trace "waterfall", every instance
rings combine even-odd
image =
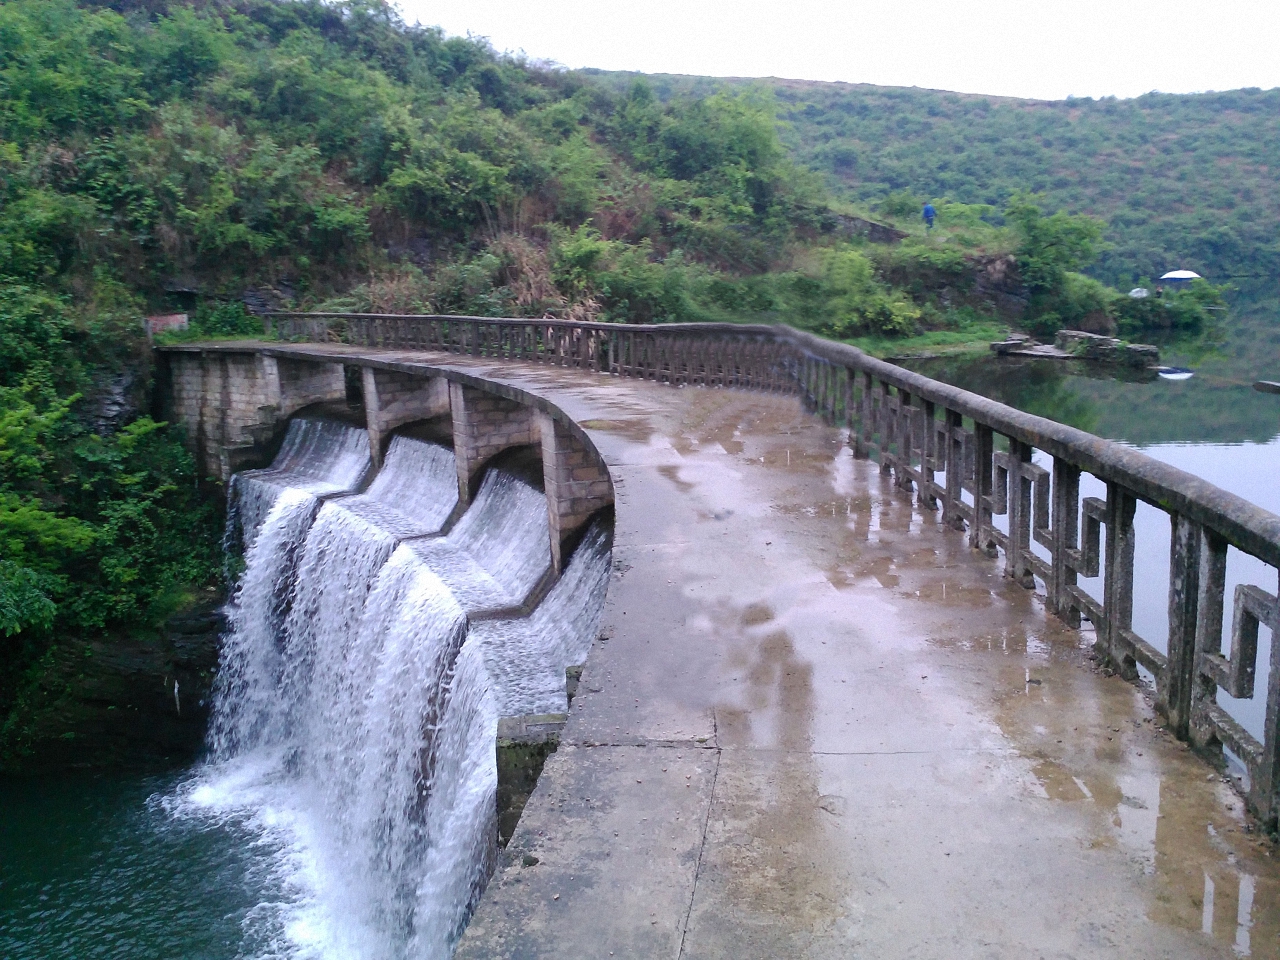
[[[233,477],[230,494],[232,526],[239,524],[246,550],[250,547],[277,496],[285,488],[303,490],[318,497],[347,492],[359,488],[371,466],[367,432],[332,420],[298,418],[290,421],[280,450],[269,468],[238,473]]]
[[[446,956],[461,935],[490,872],[496,849],[497,818],[496,804],[497,776],[495,750],[498,716],[488,685],[483,659],[476,644],[469,640],[459,655],[440,736],[436,796],[429,809],[428,832],[441,840],[429,849],[417,895],[419,913],[411,952],[417,956]],[[469,876],[470,886],[462,887],[455,878]]]
[[[224,639],[214,693],[216,706],[209,735],[213,755],[226,758],[277,737],[280,731],[271,729],[277,719],[277,691],[283,667],[278,641],[291,606],[298,554],[320,503],[304,490],[286,489],[277,498],[263,522],[261,531],[246,552],[246,571],[228,608],[230,629]]]
[[[543,494],[523,480],[501,470],[489,470],[481,484],[474,502],[447,537],[412,541],[413,550],[437,572],[469,613],[520,606],[550,567],[548,515]]]
[[[294,600],[283,636],[285,668],[283,683],[285,701],[300,710],[303,703],[294,695],[312,687],[329,690],[343,674],[349,638],[354,637],[376,574],[391,554],[399,537],[437,532],[457,502],[456,468],[453,454],[433,444],[398,437],[393,440],[383,467],[366,493],[330,501],[321,508],[300,562]],[[325,705],[315,707],[323,713]]]
[[[458,498],[457,469],[453,452],[437,445],[402,437],[394,437],[390,445],[383,466],[365,493],[340,499],[341,506],[399,538],[437,534],[456,506]]]
[[[350,893],[342,908],[365,928],[399,936],[416,929],[415,897],[426,852],[446,840],[430,830],[442,706],[466,628],[465,615],[438,579],[407,550],[399,550],[385,566],[369,596],[368,611],[344,656],[345,669],[332,671],[333,683],[313,686],[312,721],[297,732],[293,745],[299,752],[298,777],[314,791],[322,822],[328,827],[329,872],[341,874]],[[472,879],[467,873],[450,879],[465,892],[442,891],[451,900],[469,898]],[[422,956],[443,958],[447,953],[435,950]]]
[[[530,617],[469,624],[469,612],[519,606],[549,570],[548,521],[544,496],[528,483],[496,468],[485,475],[474,503],[445,536],[438,533],[457,505],[456,467],[451,452],[417,440],[394,438],[382,469],[364,493],[319,500],[342,483],[355,486],[365,477],[341,428],[309,426],[293,435],[271,469],[240,476],[237,488],[263,498],[262,518],[245,524],[247,566],[231,601],[210,733],[210,758],[171,806],[180,815],[235,821],[256,831],[280,896],[246,916],[240,956],[448,960],[484,887],[496,855],[496,733],[499,718],[530,704],[564,704],[564,666],[581,661],[594,634],[609,564],[607,531],[593,526],[562,577]],[[310,458],[332,451],[343,463],[331,470]]]
[[[294,588],[293,602],[280,639],[284,660],[279,693],[291,727],[303,731],[315,723],[323,723],[332,705],[314,700],[313,693],[336,690],[344,678],[351,647],[366,615],[366,603],[379,571],[391,555],[396,543],[389,534],[332,502],[322,506],[304,545]]]
[[[528,618],[480,621],[470,631],[471,642],[479,644],[501,716],[521,716],[564,713],[568,710],[566,687],[566,668],[583,664],[595,638],[604,602],[610,563],[609,531],[599,520],[590,527],[559,580]]]

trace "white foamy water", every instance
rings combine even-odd
[[[246,549],[251,545],[277,496],[285,488],[300,489],[319,497],[355,490],[362,484],[371,467],[367,431],[341,423],[320,419],[298,418],[290,422],[281,448],[270,468],[244,471],[233,476],[231,494],[233,523],[239,523]]]
[[[316,692],[336,690],[343,681],[351,646],[366,615],[366,603],[379,571],[391,555],[396,543],[387,532],[347,511],[335,503],[326,503],[320,510],[305,543],[298,566],[292,604],[280,640],[284,662],[279,690],[293,732],[299,733],[324,720],[330,704],[316,700]]]
[[[390,445],[383,465],[367,492],[336,501],[344,508],[376,525],[399,539],[438,534],[457,504],[458,483],[456,462],[453,452],[435,444],[404,437],[394,437]]]
[[[557,583],[528,618],[482,621],[472,625],[470,640],[480,646],[500,716],[524,716],[567,712],[566,668],[583,664],[597,633],[607,587],[611,559],[608,530],[598,521],[588,530]]]
[[[411,541],[413,550],[438,573],[468,612],[520,606],[550,567],[549,523],[544,495],[524,481],[497,468],[487,473],[471,506],[446,538]]]
[[[465,929],[465,924],[482,891],[496,855],[497,815],[496,805],[497,777],[494,742],[497,734],[498,712],[488,684],[482,656],[475,642],[468,641],[459,655],[440,734],[435,794],[429,808],[428,833],[441,841],[429,847],[417,892],[417,920],[410,953],[419,956],[448,955]],[[470,876],[470,889],[460,890],[457,877]]]
[[[215,755],[226,758],[279,738],[278,689],[283,669],[280,640],[292,600],[298,555],[305,536],[315,517],[319,502],[303,490],[287,489],[277,498],[263,523],[262,531],[246,552],[246,571],[228,608],[229,631],[223,640],[214,694],[218,707],[211,722],[210,743]]]
[[[561,702],[565,663],[580,662],[594,632],[608,564],[605,534],[593,530],[534,618],[489,626],[489,636],[469,639],[466,608],[477,599],[522,600],[549,566],[546,503],[539,491],[507,474],[491,470],[475,503],[447,538],[399,542],[406,531],[437,528],[455,507],[456,483],[452,455],[417,441],[393,442],[384,470],[364,495],[319,503],[308,472],[295,488],[287,478],[264,515],[231,606],[211,724],[209,761],[194,780],[164,802],[172,815],[231,825],[256,837],[268,886],[276,892],[247,914],[239,957],[375,960],[448,960],[490,873],[496,852],[497,720],[517,701],[494,676],[559,672]],[[517,663],[502,673],[495,658]]]

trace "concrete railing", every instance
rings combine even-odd
[[[1276,594],[1257,584],[1239,584],[1226,604],[1228,546],[1260,560],[1269,569],[1271,590],[1280,580],[1280,516],[1130,448],[904,370],[852,348],[782,326],[703,324],[648,326],[466,317],[276,314],[270,318],[272,331],[282,339],[452,353],[544,363],[667,382],[794,393],[829,422],[849,428],[856,455],[875,458],[901,489],[917,496],[923,508],[941,510],[942,521],[967,532],[970,545],[994,557],[1003,554],[1005,574],[1030,588],[1043,589],[1048,609],[1073,627],[1088,619],[1095,629],[1097,650],[1127,679],[1138,680],[1140,665],[1154,677],[1156,704],[1174,734],[1213,755],[1228,747],[1248,768],[1248,804],[1263,821],[1274,826],[1280,806],[1280,606]],[[1133,629],[1135,512],[1139,500],[1161,510],[1170,520],[1168,629],[1163,650]],[[1238,699],[1266,698],[1265,727],[1261,742],[1218,705],[1218,690]],[[1266,693],[1255,690],[1260,625],[1273,631]],[[1081,476],[1087,472],[1106,485],[1106,498],[1081,497]],[[1229,608],[1230,652],[1222,652],[1223,626]],[[1098,583],[1093,595],[1082,587],[1081,579]]]
[[[276,313],[268,316],[269,332],[282,339],[416,350],[431,350],[478,357],[520,360],[676,383],[734,387],[795,393],[797,384],[781,360],[786,351],[775,327],[726,324],[639,325],[573,322],[541,319],[503,319],[451,316],[428,316]]]

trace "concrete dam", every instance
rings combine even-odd
[[[633,328],[512,319],[280,316],[276,340],[164,347],[166,415],[185,424],[206,472],[229,481],[244,565],[220,666],[208,765],[181,802],[201,816],[258,817],[276,839],[284,906],[261,922],[246,955],[397,957],[1280,957],[1279,874],[1273,856],[1280,671],[1273,662],[1280,518],[1137,453],[783,328]],[[549,754],[535,787],[500,766],[499,746]],[[1163,630],[1157,637],[1135,613],[1158,578]],[[1167,564],[1152,575],[1140,544],[1159,535]],[[499,794],[529,796],[498,825]]]

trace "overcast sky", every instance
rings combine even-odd
[[[830,2],[826,0],[576,0],[398,0],[407,21],[440,26],[449,34],[487,36],[495,47],[568,66],[721,76],[778,77],[924,87],[985,94],[1057,99],[1069,96],[1135,96],[1149,91],[1180,92],[1280,86],[1280,4],[1275,0],[900,0]]]

